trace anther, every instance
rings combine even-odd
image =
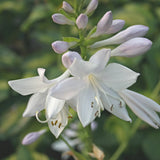
[[[111,105],[110,109],[112,112],[113,108],[113,105]]]
[[[56,120],[55,122],[55,126],[57,124],[58,120]]]
[[[62,124],[61,122],[58,127],[60,128]]]
[[[96,117],[98,115],[99,111],[96,111],[95,116]]]
[[[51,123],[53,127],[54,125],[53,121],[52,120]]]
[[[72,116],[68,116],[68,118],[72,118]]]
[[[119,104],[120,108],[122,108],[122,104],[121,100]]]

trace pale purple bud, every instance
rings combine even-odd
[[[76,20],[76,23],[79,29],[83,29],[86,28],[88,21],[88,16],[84,14],[80,14]]]
[[[84,12],[88,15],[89,15],[94,12],[98,5],[98,0],[91,0],[88,6],[87,7],[86,12]]]
[[[112,25],[110,27],[105,33],[106,34],[112,34],[117,32],[121,30],[123,27],[125,23],[125,21],[120,19],[117,19],[112,21]]]
[[[107,31],[110,27],[112,24],[112,18],[113,20],[112,16],[112,12],[110,11],[106,12],[105,14],[100,20],[97,25],[97,28],[95,33],[90,36],[92,37],[96,37],[105,33],[106,31],[107,33]]]
[[[60,54],[66,52],[70,47],[74,46],[77,42],[70,42],[60,41],[56,41],[52,43],[52,47],[55,52]]]
[[[149,39],[145,38],[134,38],[132,39],[131,39],[123,43],[119,46],[113,50],[111,52],[111,56],[118,56],[127,57],[131,57],[143,54],[144,53],[150,49],[152,45],[152,43]]]
[[[24,145],[28,145],[36,141],[40,136],[46,132],[45,128],[44,130],[41,130],[37,132],[32,132],[28,134],[23,138],[22,143]]]
[[[74,11],[71,5],[65,1],[63,1],[63,3],[62,7],[66,12],[70,13],[74,13]]]
[[[130,39],[137,37],[143,37],[147,32],[149,28],[147,26],[141,25],[134,25],[130,27],[129,27],[126,29],[120,32],[114,36],[108,39],[97,42],[92,45],[91,48],[96,48],[101,47],[107,45],[115,44],[119,44],[124,42]]]
[[[70,51],[66,52],[65,54],[63,54],[62,58],[62,62],[65,67],[67,68],[71,67],[70,66],[73,62],[75,58],[78,59],[82,59],[78,52]]]
[[[91,123],[91,130],[93,131],[97,129],[98,125],[98,123],[94,121]]]
[[[70,129],[66,129],[64,133],[67,137],[72,138],[77,136],[78,135],[76,131]]]
[[[55,23],[65,25],[66,24],[70,25],[74,25],[74,22],[71,20],[67,18],[62,14],[58,13],[55,14],[54,15],[53,13],[52,18]]]

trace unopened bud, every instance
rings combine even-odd
[[[62,7],[66,12],[70,13],[74,13],[74,11],[71,5],[65,1],[63,1],[63,3]]]
[[[85,13],[88,15],[89,15],[94,12],[98,5],[98,0],[91,0],[87,8]]]
[[[65,25],[66,24],[70,25],[74,25],[74,22],[67,18],[62,14],[58,13],[55,14],[54,15],[53,13],[52,18],[55,23]]]
[[[97,42],[92,45],[91,48],[96,48],[101,47],[107,45],[115,44],[119,44],[124,42],[130,39],[137,37],[143,37],[147,32],[149,28],[147,26],[141,25],[134,25],[130,27],[129,27],[126,29],[120,32],[114,36],[108,39]]]
[[[65,67],[67,68],[71,67],[70,66],[73,62],[75,58],[78,59],[82,59],[78,52],[70,51],[66,52],[65,54],[63,54],[62,58],[62,62]]]
[[[55,52],[60,54],[66,52],[68,49],[76,44],[76,42],[70,42],[60,41],[56,41],[52,43],[52,47]]]
[[[143,54],[144,53],[149,50],[152,45],[152,43],[149,39],[145,38],[134,38],[132,39],[131,39],[123,43],[119,46],[113,50],[111,52],[111,56],[118,56],[127,57],[131,57]]]
[[[86,28],[88,21],[88,16],[84,14],[80,14],[76,20],[76,23],[79,29],[83,29]]]
[[[37,132],[32,132],[28,134],[23,138],[22,143],[24,145],[28,145],[36,141],[40,136],[46,132],[45,128],[44,130],[41,130]]]
[[[112,18],[113,20],[112,16],[112,12],[110,11],[106,12],[105,14],[100,20],[97,25],[97,29],[95,33],[92,35],[90,36],[92,37],[96,37],[101,35],[105,33],[106,31],[107,33],[107,31],[110,27],[112,24]]]
[[[125,23],[125,21],[120,19],[117,19],[112,21],[112,25],[110,27],[105,33],[106,34],[112,34],[117,32],[121,30],[123,27]]]

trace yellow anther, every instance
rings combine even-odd
[[[57,124],[58,120],[56,120],[55,122],[55,126]]]

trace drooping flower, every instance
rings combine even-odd
[[[136,80],[139,74],[122,65],[115,63],[111,63],[106,66],[110,56],[110,50],[102,49],[92,56],[89,61],[79,60],[76,59],[69,68],[70,72],[74,77],[70,78],[59,83],[56,87],[52,93],[55,97],[63,99],[69,99],[75,96],[77,103],[77,112],[80,120],[83,126],[87,125],[91,122],[98,116],[100,116],[101,110],[105,109],[120,118],[127,121],[131,121],[131,120],[126,109],[125,104],[126,103],[136,115],[149,124],[153,127],[158,128],[160,125],[160,120],[156,112],[160,112],[160,105],[148,98],[135,92],[126,89],[136,82]],[[76,88],[79,89],[79,86],[81,89],[79,93],[75,92]],[[74,87],[70,87],[71,84],[74,84]],[[80,86],[79,82],[82,81]],[[70,93],[68,96],[67,92]]]
[[[38,68],[38,72],[39,76],[34,77],[10,81],[8,82],[11,88],[22,95],[28,95],[33,94],[30,98],[26,109],[23,114],[24,117],[36,116],[37,120],[42,123],[46,123],[48,122],[49,127],[52,133],[57,137],[58,137],[60,133],[61,133],[68,122],[68,116],[69,112],[68,111],[68,107],[65,102],[65,100],[56,99],[56,98],[50,96],[50,90],[54,88],[58,83],[68,77],[70,74],[68,70],[63,74],[59,77],[55,79],[49,80],[45,77],[45,69],[41,68]],[[41,121],[38,116],[39,112],[45,109],[46,111],[46,119],[45,121]]]

